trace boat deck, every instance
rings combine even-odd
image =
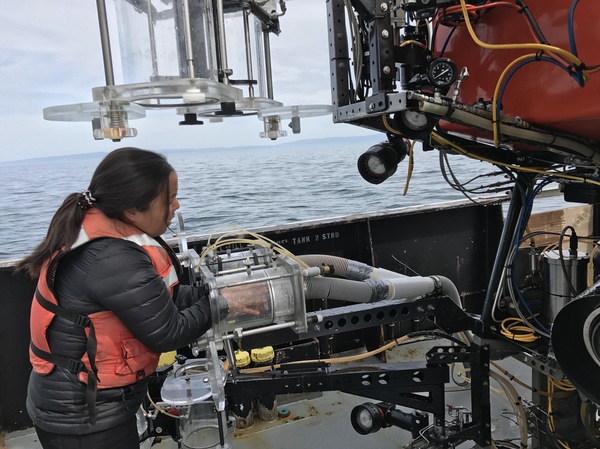
[[[236,431],[229,443],[232,449],[282,448],[289,449],[301,449],[326,447],[330,449],[341,448],[348,449],[368,447],[391,448],[403,448],[413,440],[409,432],[397,427],[382,428],[378,432],[364,436],[357,433],[352,427],[350,420],[350,413],[354,406],[369,402],[378,402],[366,398],[352,395],[337,391],[328,391],[320,393],[305,394],[301,400],[296,396],[278,396],[278,409],[289,409],[290,415],[270,422],[260,421],[257,417],[250,428]],[[500,392],[500,388],[492,383],[492,431],[494,439],[518,438],[518,430],[510,403]],[[421,342],[410,347],[396,348],[390,351],[388,358],[392,362],[423,360],[425,353],[436,342]],[[446,385],[446,404],[452,406],[455,410],[463,407],[469,411],[471,407],[470,387],[451,382]],[[5,449],[41,449],[33,429],[8,434],[5,441]],[[527,384],[531,383],[531,371],[525,365],[513,359],[506,359],[498,363]],[[168,437],[150,447],[156,449],[171,449],[186,448]],[[465,378],[458,364],[451,377],[458,380]],[[471,448],[475,446],[475,442],[467,441],[457,448]],[[517,386],[520,393],[524,399],[532,395]],[[151,446],[149,441],[142,445],[142,449],[147,449]],[[448,413],[447,420],[453,419]],[[207,448],[205,445],[196,448]],[[411,412],[410,408],[403,411]]]

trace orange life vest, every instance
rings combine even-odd
[[[30,360],[34,370],[40,374],[49,374],[57,364],[78,373],[79,381],[96,384],[98,389],[114,388],[129,385],[153,373],[157,366],[160,354],[153,352],[135,337],[111,310],[91,314],[86,316],[73,313],[60,307],[53,291],[54,277],[57,263],[64,252],[58,252],[43,265],[32,304],[30,324],[31,332]],[[80,246],[93,239],[105,237],[120,238],[137,243],[147,252],[158,275],[162,277],[172,296],[174,287],[178,282],[177,274],[167,250],[161,246],[158,241],[134,227],[107,217],[97,208],[92,208],[86,212],[80,233],[72,249]],[[81,360],[74,360],[55,354],[51,354],[46,335],[47,330],[56,315],[70,320],[73,324],[84,328],[88,339],[87,350]],[[94,382],[89,382],[91,375]]]

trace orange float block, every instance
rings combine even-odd
[[[544,61],[537,61],[522,66],[511,77],[506,86],[502,99],[502,112],[510,116],[517,116],[537,127],[593,139],[600,139],[600,72],[591,70],[583,88],[566,71],[552,63]],[[461,23],[454,32],[450,33],[452,28],[439,24],[433,54],[437,58],[446,42],[446,47],[443,56],[454,60],[459,70],[466,66],[470,76],[463,81],[457,101],[466,104],[475,104],[478,100],[491,101],[499,79],[504,70],[516,59],[524,55],[539,53],[534,49],[488,49],[477,45],[469,33],[465,24]],[[514,8],[501,5],[515,2],[498,2],[497,6],[487,9],[472,26],[479,39],[488,44],[506,44],[539,43],[524,14]],[[573,34],[579,59],[588,67],[600,64],[600,28],[598,24],[599,3],[593,0],[580,0],[576,6],[573,16]],[[526,4],[549,44],[572,53],[568,32],[570,1],[560,0],[527,0]],[[491,133],[466,129],[456,124],[442,123],[444,130],[465,133],[479,137],[490,137]],[[551,53],[544,51],[542,56],[549,57]],[[452,96],[453,88],[447,95]],[[570,64],[560,61],[564,65]]]

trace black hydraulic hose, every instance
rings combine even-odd
[[[526,187],[532,182],[528,176],[519,173],[512,191],[512,195],[503,228],[491,275],[489,280],[481,314],[481,322],[488,323],[491,317],[497,291],[502,281],[502,274],[505,262],[511,248],[512,238],[520,217],[523,207],[523,198],[520,191],[520,182]]]
[[[516,2],[518,6],[520,6],[524,15],[531,25],[534,32],[540,43],[548,45],[549,43],[540,28],[532,14],[526,4],[521,0],[517,0]]]

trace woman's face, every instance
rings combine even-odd
[[[174,217],[175,211],[181,207],[176,197],[178,190],[178,178],[176,172],[174,171],[169,174],[169,197],[168,204],[165,205],[165,192],[163,191],[158,194],[150,204],[150,206],[144,211],[130,211],[126,214],[131,224],[143,231],[145,233],[153,237],[158,237],[164,233]]]

